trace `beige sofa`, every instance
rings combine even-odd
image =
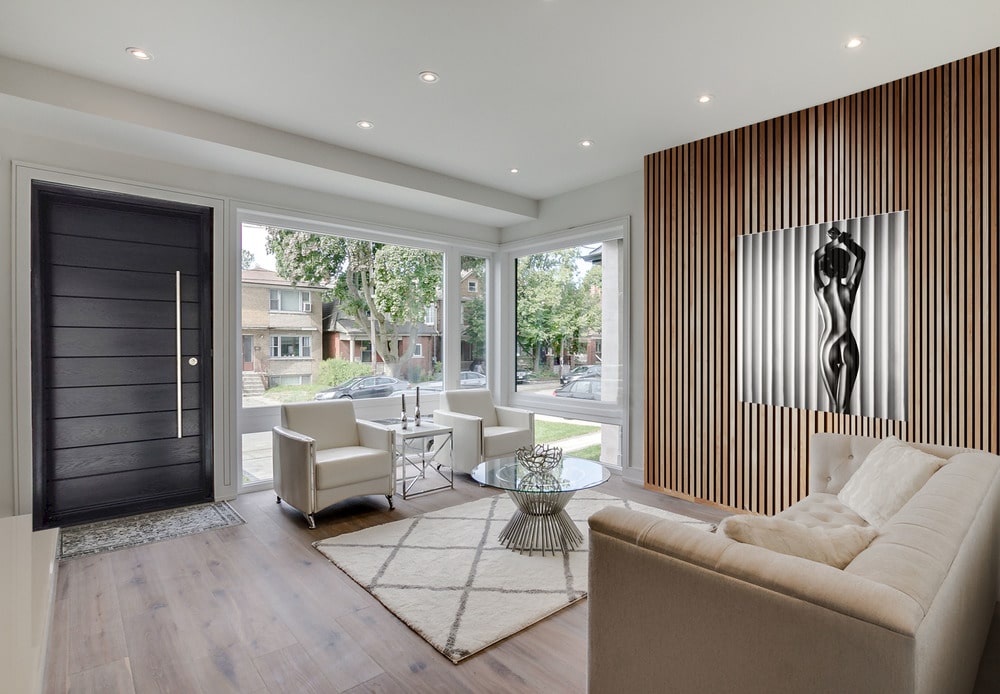
[[[948,461],[880,530],[880,535],[843,570],[750,545],[637,512],[608,508],[590,518],[589,687],[591,692],[749,693],[905,693],[940,694],[971,691],[998,594],[998,545],[1000,534],[1000,457],[982,452],[931,446],[917,446]],[[810,495],[780,515],[811,525],[865,524],[835,496],[878,441],[862,437],[817,433],[811,441]]]

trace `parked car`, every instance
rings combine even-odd
[[[582,365],[574,368],[560,377],[560,382],[563,384],[582,378],[595,377],[601,377],[601,365]]]
[[[554,391],[553,395],[557,397],[563,397],[588,400],[601,400],[601,379],[598,377],[584,377],[567,383]]]
[[[533,376],[533,372],[525,369],[516,369],[516,384],[524,384],[528,383]]]
[[[387,397],[398,391],[407,389],[410,385],[407,381],[387,376],[363,376],[354,378],[330,388],[320,391],[314,396],[314,400],[347,399],[357,399]]]
[[[460,380],[459,384],[460,388],[485,388],[487,384],[485,375],[470,371],[462,371],[460,374]],[[428,391],[441,391],[443,388],[443,381],[427,381],[413,384],[409,386],[410,390],[416,387]]]
[[[460,374],[460,388],[485,388],[487,384],[487,380],[484,374],[471,371],[462,371]]]

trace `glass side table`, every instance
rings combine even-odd
[[[548,472],[531,472],[512,458],[498,459],[482,463],[472,471],[472,478],[483,485],[505,490],[516,505],[516,510],[499,537],[499,541],[507,547],[520,553],[538,551],[542,553],[560,551],[564,554],[576,549],[583,541],[582,535],[565,510],[565,506],[577,491],[602,484],[610,478],[610,471],[601,464],[580,458],[564,457],[560,464]]]
[[[403,499],[454,487],[454,476],[452,463],[453,441],[453,429],[449,427],[424,421],[418,427],[410,420],[405,431],[398,420],[377,420],[394,432],[397,483],[401,484]],[[438,460],[439,456],[447,460]]]

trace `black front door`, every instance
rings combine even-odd
[[[32,192],[32,387],[34,526],[66,525],[212,499],[211,314],[211,208],[36,182]]]

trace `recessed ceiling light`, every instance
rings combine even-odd
[[[371,121],[361,120],[356,123],[359,128],[364,130],[368,130],[373,129],[374,125]]]
[[[702,104],[706,104],[712,101],[713,97],[709,94],[703,94],[698,98],[698,102]]]
[[[861,46],[864,42],[863,38],[859,37],[852,37],[846,42],[845,47],[849,49],[855,49]]]
[[[423,71],[419,73],[419,79],[424,83],[431,84],[435,83],[439,81],[439,75],[431,71]]]
[[[586,149],[590,148],[594,145],[593,141],[588,139],[584,139],[579,142],[579,146]]]
[[[509,170],[511,174],[515,174],[519,173],[519,169],[517,168],[512,168]]]
[[[140,60],[148,61],[153,59],[153,55],[147,51],[143,49],[136,47],[127,47],[126,52],[133,57]]]

